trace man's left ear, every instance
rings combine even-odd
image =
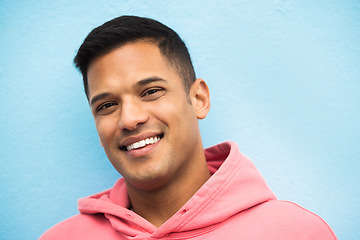
[[[190,90],[192,98],[192,103],[198,119],[204,119],[207,115],[210,109],[210,94],[209,89],[205,81],[204,80],[199,78],[200,79],[196,79],[192,86]]]

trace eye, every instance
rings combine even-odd
[[[146,91],[143,96],[146,96],[154,94],[158,92],[159,91],[161,90],[159,89],[151,89],[147,91]]]
[[[141,98],[146,101],[151,101],[155,100],[159,98],[165,94],[165,90],[162,88],[151,88],[146,90],[141,94]]]
[[[98,106],[96,110],[98,111],[96,112],[99,112],[111,109],[112,108],[117,105],[116,103],[112,102],[108,102],[104,103]]]

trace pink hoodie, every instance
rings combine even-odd
[[[327,224],[318,216],[291,202],[277,200],[258,171],[249,159],[240,153],[236,144],[232,142],[225,142],[205,150],[206,157],[212,176],[180,210],[159,228],[157,228],[145,219],[128,209],[130,205],[124,180],[120,178],[112,189],[94,195],[90,197],[78,200],[80,213],[52,227],[40,237],[40,240],[51,239],[173,239],[266,239],[302,239],[331,240],[336,239],[335,235]]]

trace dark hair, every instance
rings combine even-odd
[[[170,66],[174,68],[183,80],[186,92],[189,93],[189,89],[196,78],[194,70],[188,50],[185,44],[181,39],[176,32],[156,20],[134,16],[122,16],[107,22],[91,31],[80,47],[74,59],[75,66],[81,71],[83,78],[85,92],[88,98],[88,82],[87,75],[88,67],[94,59],[128,43],[142,40],[151,42],[152,43],[159,47],[161,53],[167,60]]]

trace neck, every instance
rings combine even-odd
[[[130,201],[132,206],[132,210],[147,220],[155,226],[159,227],[175,214],[202,186],[209,178],[211,176],[204,157],[204,160],[200,166],[193,166],[192,169],[184,169],[182,174],[177,180],[155,189],[149,190],[136,188],[129,184],[127,185]]]

